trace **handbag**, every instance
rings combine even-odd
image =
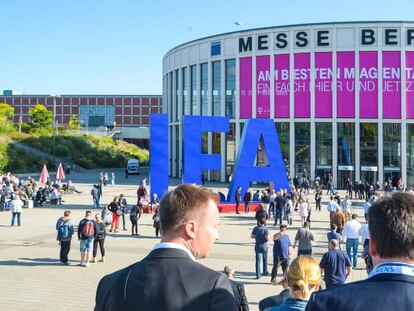
[[[116,215],[119,216],[121,216],[123,213],[121,209],[117,209],[116,211]]]

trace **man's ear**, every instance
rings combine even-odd
[[[197,236],[196,235],[198,229],[198,225],[197,222],[193,220],[190,220],[185,223],[184,228],[185,233],[189,238],[193,239]]]
[[[377,252],[374,240],[370,238],[369,241],[369,253],[372,257],[377,256]]]

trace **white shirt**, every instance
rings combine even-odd
[[[308,205],[309,207],[308,203],[304,202],[299,204],[299,215],[302,217],[307,217],[308,215]]]
[[[360,233],[361,225],[357,220],[353,219],[353,220],[347,222],[344,227],[343,234],[343,240],[346,241],[346,239],[359,239]]]
[[[22,212],[23,202],[19,199],[15,199],[17,200],[13,200],[9,201],[9,207],[11,212],[14,213],[20,213]]]
[[[366,239],[370,239],[369,233],[368,224],[364,224],[364,226],[363,224],[360,230],[360,234],[362,237],[362,241],[363,243]]]
[[[349,200],[346,199],[341,202],[341,206],[343,210],[343,211],[348,212],[352,212],[351,206],[352,204],[353,203]]]
[[[157,244],[153,247],[153,250],[158,249],[168,248],[179,249],[185,251],[190,257],[193,261],[197,261],[196,260],[192,253],[188,249],[183,246],[176,243],[166,242],[162,242]]]
[[[341,209],[337,202],[333,200],[332,200],[328,203],[327,208],[328,212],[336,212],[337,209]]]

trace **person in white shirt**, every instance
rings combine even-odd
[[[361,225],[357,220],[358,215],[357,214],[353,214],[351,218],[352,218],[352,220],[346,223],[342,234],[343,235],[343,239],[346,243],[346,251],[349,258],[352,262],[354,270],[355,269],[357,265],[357,260],[359,240],[360,235]],[[352,250],[352,257],[351,254],[351,248]]]
[[[15,221],[17,215],[17,222],[18,226],[21,226],[21,215],[22,211],[23,203],[19,198],[19,196],[15,194],[13,194],[12,197],[12,199],[9,203],[9,207],[12,214],[11,225],[13,228]]]
[[[333,217],[336,211],[341,209],[337,202],[335,201],[333,196],[331,196],[330,199],[330,201],[327,206],[327,209],[330,214],[330,224],[334,223],[333,222]]]
[[[369,208],[371,207],[371,203],[369,202],[364,202],[363,205],[365,220],[368,221],[368,216]]]
[[[301,221],[302,228],[307,220],[309,212],[308,209],[309,209],[309,205],[308,200],[304,201],[299,201],[299,213]]]
[[[341,201],[341,206],[343,211],[345,215],[346,221],[350,221],[351,220],[351,216],[353,211],[352,210],[352,203],[349,199],[348,195],[346,195],[344,200]]]

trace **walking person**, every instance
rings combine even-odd
[[[112,187],[115,186],[115,174],[113,171],[111,174],[111,183]]]
[[[94,184],[92,189],[91,192],[92,199],[93,201],[94,209],[98,209],[99,208],[100,198],[99,191],[97,185]]]
[[[152,218],[153,222],[153,226],[155,229],[155,233],[156,237],[158,237],[160,233],[160,221],[159,208],[157,208],[154,210],[154,214]]]
[[[299,202],[299,214],[301,221],[301,226],[305,226],[304,225],[307,220],[309,214],[308,210],[309,204],[307,201],[308,200],[304,201],[301,199]]]
[[[104,222],[99,213],[95,214],[95,219],[97,227],[97,232],[96,237],[93,242],[93,262],[96,263],[97,261],[96,257],[97,255],[98,245],[100,250],[101,256],[101,260],[100,258],[99,262],[105,262],[105,249],[104,244],[106,236],[106,227]]]
[[[312,256],[312,241],[314,241],[314,237],[312,232],[308,229],[309,225],[306,221],[303,226],[303,228],[299,228],[296,234],[294,243],[293,248],[295,248],[297,244],[298,245],[298,249],[297,256],[304,255]]]
[[[80,240],[80,244],[81,260],[80,266],[85,267],[89,267],[89,262],[92,256],[93,246],[93,242],[97,235],[97,230],[98,232],[96,221],[92,217],[92,213],[89,209],[88,211],[86,211],[84,219],[81,220],[78,226],[78,239]]]
[[[261,218],[267,220],[269,217],[267,213],[265,204],[261,203],[260,202],[259,209],[256,211],[255,218],[257,222],[257,226],[259,226]]]
[[[357,220],[358,217],[356,213],[352,215],[352,220],[346,223],[343,230],[342,237],[346,244],[346,251],[349,258],[352,262],[354,270],[357,266],[357,261],[359,241],[359,238],[361,230],[361,225]],[[351,254],[351,249],[352,251],[352,257]]]
[[[255,226],[251,234],[251,238],[255,239],[255,254],[256,258],[255,262],[256,274],[256,279],[260,279],[260,261],[263,260],[263,274],[264,276],[269,274],[267,266],[268,245],[269,232],[265,224],[266,220],[263,218],[259,220],[259,226]]]
[[[236,210],[236,214],[240,214],[239,210],[239,206],[241,199],[241,188],[242,187],[238,186],[235,194]]]
[[[245,205],[245,213],[249,213],[250,211],[250,207],[252,200],[252,195],[251,190],[249,187],[244,195],[244,199],[243,197]]]
[[[292,251],[292,245],[289,237],[287,234],[287,226],[282,224],[278,233],[273,236],[274,245],[273,246],[273,266],[271,276],[271,283],[276,285],[277,270],[278,272],[279,264],[282,268],[283,275],[285,275],[289,265],[289,258]]]
[[[344,200],[342,200],[340,205],[345,216],[346,221],[350,221],[351,220],[352,212],[353,214],[352,208],[352,204],[351,200],[350,200],[348,195],[346,195]]]
[[[127,207],[127,201],[123,193],[119,196],[118,204],[122,213],[121,215],[122,219],[123,230],[126,231],[127,231],[126,225],[126,221],[125,216],[127,213],[128,212]]]
[[[17,216],[17,222],[18,226],[21,226],[21,218],[23,203],[17,194],[14,193],[13,192],[11,201],[9,203],[9,207],[10,211],[12,214],[11,223],[11,227],[13,227],[15,223],[16,218]]]
[[[118,232],[119,230],[119,219],[122,214],[122,212],[118,203],[118,198],[119,197],[115,196],[111,203],[108,206],[108,210],[112,212],[112,220],[110,232]]]
[[[352,265],[350,260],[346,254],[339,249],[339,241],[335,239],[331,239],[329,243],[329,248],[328,252],[324,254],[319,264],[321,271],[324,276],[324,280],[327,288],[345,283],[346,279],[351,275],[352,271]]]
[[[322,187],[318,187],[315,191],[315,198],[316,210],[320,212],[321,210],[321,203],[323,192]]]
[[[138,235],[138,220],[141,216],[142,214],[142,210],[139,205],[140,204],[137,204],[133,206],[130,212],[131,230],[131,236]]]
[[[71,246],[72,235],[74,234],[74,229],[72,221],[70,217],[71,212],[68,210],[64,211],[64,216],[59,218],[56,224],[57,236],[57,241],[59,241],[60,249],[60,263],[67,265],[69,265],[68,256]]]

